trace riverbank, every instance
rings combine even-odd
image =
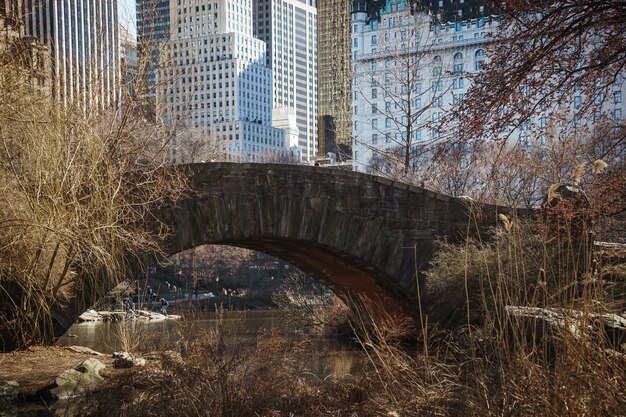
[[[67,369],[72,369],[78,366],[86,360],[92,358],[96,358],[107,365],[107,373],[113,369],[113,358],[109,355],[104,355],[81,346],[33,346],[23,350],[0,354],[0,380],[16,381],[19,385],[18,390],[20,399],[28,401],[36,400],[45,393],[45,391],[55,384],[55,378]]]

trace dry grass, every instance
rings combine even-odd
[[[319,374],[311,363],[317,355],[312,338],[304,332],[270,333],[256,336],[253,343],[233,342],[236,338],[224,336],[238,333],[237,323],[221,320],[219,313],[216,327],[211,332],[201,331],[193,320],[181,323],[181,340],[175,352],[160,352],[158,361],[144,369],[126,373],[109,381],[108,387],[93,397],[93,415],[158,416],[481,416],[620,416],[626,404],[626,388],[624,340],[610,340],[599,317],[621,305],[615,302],[616,292],[607,291],[601,278],[619,266],[622,257],[610,255],[618,263],[612,266],[607,259],[594,264],[595,271],[581,271],[578,276],[563,276],[572,265],[559,265],[563,257],[557,252],[568,245],[546,245],[544,229],[510,218],[508,226],[497,232],[488,243],[475,240],[459,245],[445,244],[435,260],[429,278],[428,289],[461,306],[453,315],[455,326],[444,329],[429,328],[415,341],[406,340],[407,323],[392,317],[386,317],[365,302],[351,316],[355,336],[365,362],[358,364],[359,371],[352,374],[344,369],[332,374]],[[544,308],[542,316],[511,313],[533,311]],[[463,294],[476,295],[467,300]]]
[[[34,343],[50,342],[54,334],[53,312],[63,310],[68,303],[88,303],[126,277],[143,257],[159,251],[161,240],[167,231],[162,227],[146,228],[146,220],[154,207],[176,201],[186,189],[186,182],[181,172],[164,166],[164,146],[169,139],[168,133],[158,125],[149,123],[136,114],[137,103],[125,96],[124,106],[105,110],[86,108],[85,103],[71,103],[64,107],[43,92],[33,91],[23,69],[0,56],[0,242],[0,350],[24,347]]]
[[[261,415],[266,416],[295,415],[312,416],[327,415],[350,396],[351,387],[355,389],[354,377],[348,376],[321,378],[316,375],[314,362],[317,354],[311,345],[311,338],[291,334],[287,337],[278,333],[260,334],[254,343],[235,342],[232,336],[243,322],[221,320],[223,312],[218,312],[217,326],[212,331],[200,331],[193,320],[182,322],[180,328],[181,339],[175,351],[163,351],[149,356],[158,360],[149,362],[147,367],[119,374],[108,381],[107,387],[90,398],[93,407],[90,415],[101,416],[121,415],[128,416],[250,416]]]

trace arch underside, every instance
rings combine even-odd
[[[257,251],[279,258],[297,267],[330,288],[347,304],[352,306],[365,300],[382,309],[391,316],[410,316],[407,312],[414,311],[415,307],[408,304],[406,297],[399,293],[392,285],[393,280],[373,267],[347,254],[325,246],[310,242],[284,238],[258,237],[251,237],[244,240],[230,240],[206,242],[202,244],[210,244],[234,246]],[[389,281],[389,285],[383,284]]]

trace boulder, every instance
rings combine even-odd
[[[626,319],[620,314],[608,314],[592,313],[585,316],[582,311],[520,306],[506,306],[506,311],[511,317],[524,322],[529,333],[535,333],[542,337],[545,331],[552,333],[555,329],[565,330],[577,338],[591,331],[595,334],[603,338],[607,346],[616,351],[624,350],[626,339]]]
[[[98,373],[106,366],[97,359],[91,358],[86,360],[76,368],[63,371],[55,380],[57,387],[49,391],[58,399],[65,399],[85,394],[94,390],[103,382],[103,378]]]
[[[113,354],[114,362],[114,368],[130,368],[136,366],[145,366],[146,362],[145,359],[138,357],[134,356],[127,352],[116,352]]]
[[[97,356],[102,355],[101,353],[94,350],[88,347],[82,346],[68,346],[65,348],[73,352],[78,353],[92,355]]]
[[[19,385],[16,381],[12,381],[0,380],[0,413],[11,411],[15,409],[16,405],[15,405],[18,395],[18,389]]]
[[[180,319],[181,316],[177,315],[164,315],[160,313],[151,311],[141,310],[136,313],[138,314],[139,318],[144,318],[150,320],[163,320]]]
[[[87,322],[100,321],[102,320],[102,316],[96,311],[91,309],[84,311],[78,318],[78,322]]]

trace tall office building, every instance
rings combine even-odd
[[[144,71],[146,73],[141,75],[146,77],[145,83],[143,83],[144,94],[148,97],[153,99],[156,93],[156,71],[160,58],[160,51],[164,44],[169,40],[170,32],[170,0],[137,0],[136,4],[138,53],[141,61],[146,63]]]
[[[180,132],[172,145],[172,162],[185,162],[210,159],[211,155],[204,157],[203,151],[190,152],[204,144],[209,151],[217,144],[230,160],[242,159],[256,161],[270,155],[285,155],[289,153],[289,145],[285,140],[285,130],[272,127],[271,71],[266,65],[266,44],[253,36],[252,11],[252,0],[172,0],[170,12],[171,35],[167,47],[162,53],[157,79],[157,97],[161,118],[171,126],[177,127]]]
[[[265,42],[267,47],[266,65],[273,71],[272,102],[275,109],[291,108],[295,113],[295,119],[298,132],[298,144],[302,150],[302,158],[308,160],[317,154],[317,15],[316,0],[254,0],[254,35]],[[275,126],[282,125],[283,119],[272,121]],[[282,115],[286,112],[277,111],[274,116]]]
[[[37,38],[40,43],[48,47],[50,55],[51,87],[53,96],[67,105],[74,104],[91,108],[107,108],[117,103],[120,93],[120,77],[117,0],[23,0],[25,35]]]
[[[338,146],[349,153],[351,142],[351,58],[350,54],[351,28],[351,0],[318,0],[318,128],[319,154],[324,155],[328,152],[338,152]]]

